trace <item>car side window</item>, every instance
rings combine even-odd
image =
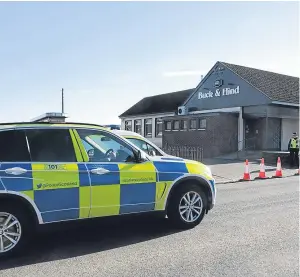
[[[146,142],[140,139],[132,138],[127,138],[127,139],[140,149],[147,153],[145,154],[152,155],[151,151],[152,152],[155,153],[156,156],[162,156],[160,152],[156,149]]]
[[[0,132],[0,162],[30,162],[30,156],[26,140],[26,137],[24,131],[20,130],[13,130],[9,131],[4,131]]]
[[[68,129],[34,129],[30,130],[26,130],[26,134],[30,150],[31,158],[32,162],[76,162],[76,158],[72,140]]]
[[[132,149],[121,140],[107,132],[103,132],[98,130],[86,129],[77,129],[77,131],[89,158],[89,162],[135,162],[135,157]]]

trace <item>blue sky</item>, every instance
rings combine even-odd
[[[291,75],[299,76],[298,42],[299,38],[299,4],[295,2],[129,2],[22,2],[0,2],[0,88],[1,104],[0,121],[26,121],[46,112],[61,110],[60,89],[65,88],[65,110],[70,116],[69,120],[102,124],[119,123],[118,115],[145,96],[185,89],[197,86],[201,74],[206,74],[217,60],[264,69]]]

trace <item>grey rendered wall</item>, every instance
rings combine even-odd
[[[187,109],[192,108],[196,108],[199,110],[218,109],[223,108],[236,107],[256,105],[261,105],[268,104],[272,101],[262,93],[254,88],[245,81],[228,69],[226,67],[223,71],[216,73],[212,71],[206,76],[201,85],[196,91],[193,96],[189,99],[185,105]],[[223,85],[217,89],[214,85],[216,80],[220,80],[219,79],[223,80]],[[226,94],[226,89],[233,89],[227,96]],[[200,97],[207,96],[207,98],[198,99],[200,94]]]

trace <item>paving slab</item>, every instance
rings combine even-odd
[[[236,182],[243,178],[245,167],[245,162],[237,160],[212,159],[208,159],[203,161],[203,163],[210,167],[217,184],[224,183]],[[260,165],[258,161],[249,162],[249,168],[251,179],[258,177],[260,169]],[[297,168],[290,168],[282,167],[283,178],[284,177],[294,176],[297,172]],[[276,166],[269,165],[265,165],[265,170],[267,178],[272,178],[275,174],[276,170]]]

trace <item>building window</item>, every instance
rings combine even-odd
[[[170,121],[165,121],[165,129],[166,131],[170,131],[172,128],[172,122]]]
[[[178,120],[174,120],[173,125],[173,130],[179,130],[180,128],[180,121]]]
[[[181,120],[181,130],[187,130],[187,120]]]
[[[199,119],[199,129],[206,129],[206,119]]]
[[[156,132],[155,130],[156,134],[156,137],[160,137],[162,136],[163,126],[163,122],[161,118],[156,118],[155,120],[155,124]]]
[[[145,119],[144,122],[144,134],[145,132],[144,136],[147,137],[152,137],[152,119]]]
[[[132,131],[132,121],[131,120],[127,120],[126,122],[125,120],[125,130],[130,131]]]
[[[191,119],[190,122],[190,129],[193,130],[197,129],[197,120],[195,119]]]
[[[140,119],[138,120],[134,120],[134,132],[135,132],[142,135],[142,120]]]

